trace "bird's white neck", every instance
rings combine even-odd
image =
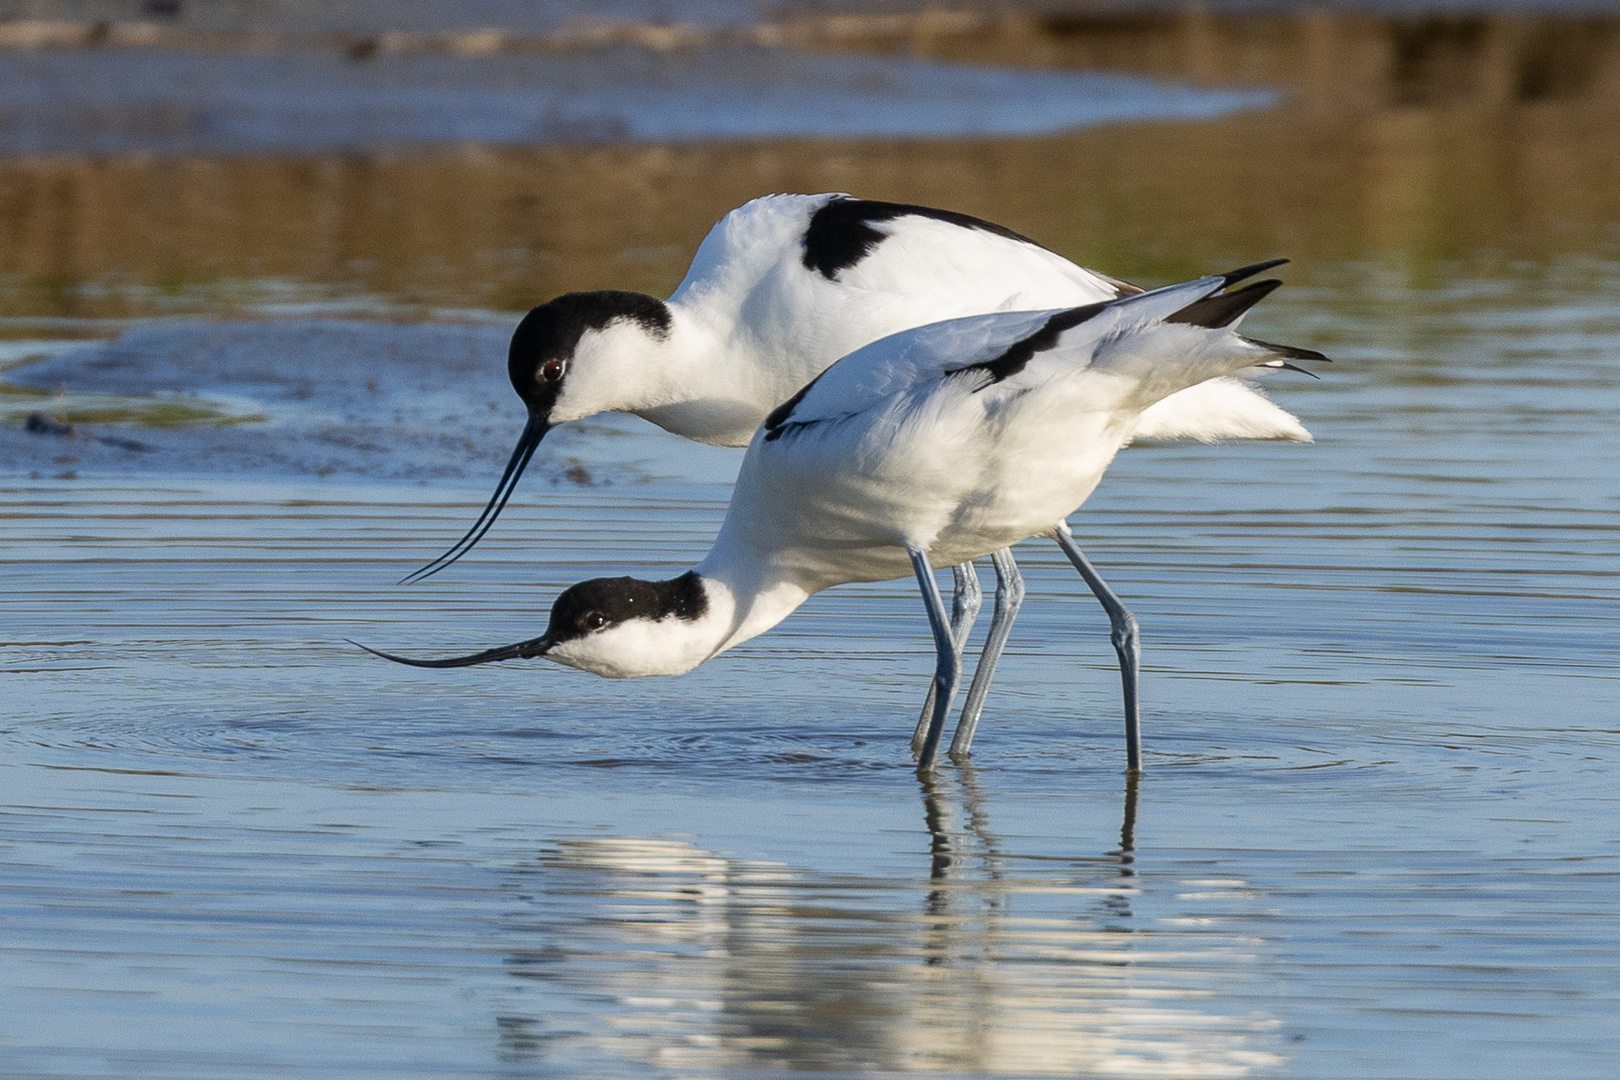
[[[716,624],[721,636],[710,655],[715,655],[770,630],[805,602],[810,594],[800,586],[784,580],[750,581],[735,572],[726,577],[724,570],[711,577],[700,566],[699,573],[715,610],[724,610],[728,616]]]
[[[635,394],[639,404],[628,410],[675,434],[712,445],[746,446],[767,414],[818,374],[822,365],[813,358],[794,354],[778,355],[740,330],[736,321],[723,318],[698,298],[688,305],[672,299],[668,305],[671,316],[670,334],[643,363],[647,384]]]

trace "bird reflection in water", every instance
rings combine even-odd
[[[562,839],[517,872],[511,887],[522,903],[503,927],[511,985],[498,1022],[504,1058],[573,1071],[623,1072],[629,1066],[706,1070],[907,1071],[977,1074],[1242,1076],[1262,1074],[1284,1059],[1272,1051],[1274,1021],[1216,997],[1257,964],[1253,943],[1204,919],[1195,929],[1165,919],[1131,927],[1144,889],[1133,856],[1137,787],[1127,785],[1119,850],[1079,857],[1027,851],[1028,838],[1000,838],[991,827],[987,793],[970,766],[944,773],[922,787],[928,853],[925,872],[821,872],[723,856],[679,839],[602,836]]]
[[[931,838],[932,861],[929,878],[936,881],[943,880],[956,859],[964,857],[972,847],[952,832],[954,818],[944,776],[920,777],[924,806],[924,821]],[[982,792],[975,769],[969,760],[958,763],[953,775],[961,788],[966,832],[976,844],[985,865],[986,873],[994,877],[998,874],[1002,853],[1000,843],[990,830]],[[1134,877],[1136,821],[1141,773],[1128,772],[1126,778],[1119,848],[1108,856],[1118,860],[1121,877]]]
[[[1067,1074],[1130,1073],[1151,1063],[1179,1059],[1177,1070],[1197,1076],[1230,1069],[1235,1076],[1271,1062],[1271,1055],[1226,1046],[1223,1066],[1198,1064],[1212,1049],[1184,1036],[1209,1018],[1185,1013],[1179,1046],[1160,1045],[1170,1011],[1130,1003],[1159,996],[1146,983],[1162,972],[1167,941],[1149,934],[1140,955],[1129,937],[1136,896],[1135,836],[1140,774],[1127,774],[1119,847],[1094,856],[1023,853],[1009,847],[991,826],[985,791],[971,762],[959,762],[956,770],[921,782],[925,822],[930,838],[930,880],[923,916],[930,929],[923,965],[939,970],[924,1015],[956,1015],[960,1021],[927,1032],[919,1047],[954,1040],[946,1067],[987,1073]],[[1137,979],[1139,963],[1153,976]]]

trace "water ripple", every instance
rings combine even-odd
[[[1393,291],[1349,266],[1340,285],[1257,310],[1254,334],[1327,347],[1339,360],[1321,383],[1269,382],[1319,435],[1314,446],[1143,447],[1123,454],[1074,531],[1144,626],[1147,776],[1121,800],[1118,683],[1104,617],[1052,544],[1021,546],[1030,594],[975,745],[975,762],[919,789],[906,744],[932,666],[925,624],[908,582],[832,589],[768,634],[679,679],[611,682],[537,662],[441,673],[396,669],[344,643],[435,653],[532,637],[560,588],[587,575],[676,573],[702,555],[724,511],[726,457],[684,452],[635,424],[588,429],[565,452],[626,463],[615,486],[530,485],[475,554],[422,586],[393,584],[454,540],[483,503],[506,428],[441,467],[436,485],[356,479],[377,451],[345,447],[347,469],[317,480],[295,462],[210,474],[134,463],[81,480],[11,479],[2,485],[0,720],[0,898],[12,1068],[40,1075],[699,1075],[939,1073],[974,1075],[1495,1075],[1501,1062],[1534,1060],[1572,1077],[1611,1049],[1617,979],[1615,808],[1620,439],[1613,424],[1616,270],[1560,290],[1515,280]],[[439,330],[267,329],[405,368],[432,360]],[[194,359],[195,327],[158,327],[125,379]],[[373,438],[387,438],[393,405],[368,414],[363,381],[344,390]],[[433,423],[426,413],[400,422],[408,457]],[[238,461],[257,435],[231,432],[213,462]],[[221,330],[234,355],[252,353],[252,329]],[[489,412],[474,389],[442,415]]]

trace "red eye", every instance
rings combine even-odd
[[[551,359],[546,361],[540,366],[539,373],[542,380],[548,382],[554,382],[561,378],[565,369],[565,362],[560,359]]]
[[[585,616],[584,622],[588,630],[594,631],[600,629],[606,624],[607,620],[604,614],[600,612],[592,611]]]

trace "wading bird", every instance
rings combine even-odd
[[[544,635],[465,657],[425,661],[377,654],[418,667],[451,667],[537,656],[611,678],[679,674],[773,627],[815,593],[841,583],[886,580],[915,574],[937,646],[934,698],[918,754],[920,770],[930,772],[960,675],[961,647],[935,582],[933,564],[962,564],[1035,535],[1050,535],[1078,558],[1064,519],[1088,497],[1146,409],[1182,389],[1258,363],[1324,359],[1319,353],[1247,339],[1231,329],[1240,316],[1281,283],[1267,279],[1230,292],[1227,287],[1277,263],[1264,263],[1222,275],[1064,310],[989,314],[932,324],[884,338],[837,362],[769,415],[750,443],[720,533],[704,561],[673,580],[597,579],[571,586],[556,600]],[[1141,766],[1139,726],[1127,723],[1128,769]]]
[[[533,309],[513,333],[508,373],[530,416],[492,497],[469,531],[447,553],[405,578],[413,582],[437,572],[466,554],[492,526],[549,428],[607,411],[632,412],[680,436],[710,444],[744,446],[768,414],[840,357],[897,331],[983,312],[1066,308],[1132,296],[1141,289],[1075,264],[1008,229],[961,213],[822,193],[770,196],[749,202],[722,218],[703,241],[683,282],[667,300],[620,291],[570,293]],[[1136,438],[1246,438],[1311,441],[1300,422],[1240,379],[1217,376],[1167,395],[1118,428],[1122,444]],[[993,552],[997,586],[991,628],[964,707],[954,751],[964,751],[971,735],[1024,590],[1011,551]],[[1127,723],[1136,725],[1139,652],[1135,619],[1065,533],[1063,548],[1107,612],[1120,665]],[[978,582],[970,564],[956,567],[955,637],[964,641],[979,606]],[[914,737],[921,742],[932,707],[925,703]],[[1272,357],[1257,357],[1257,366],[1288,366]]]

